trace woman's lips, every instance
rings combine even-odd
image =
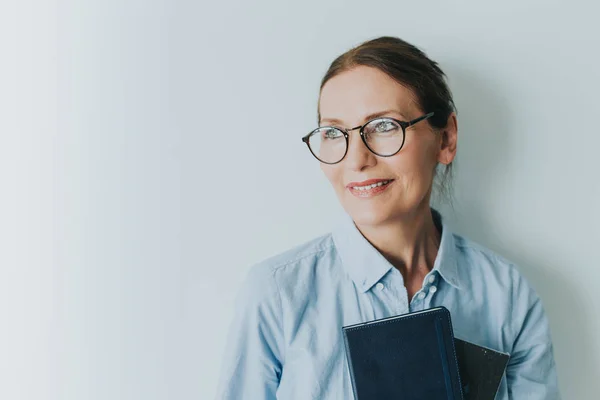
[[[392,183],[393,185],[393,180],[375,179],[365,181],[361,182],[353,182],[347,185],[347,188],[350,192],[353,195],[360,198],[367,198],[376,196],[385,191]],[[358,189],[357,187],[373,185],[377,183],[377,186],[366,189]],[[379,183],[384,183],[380,185]]]

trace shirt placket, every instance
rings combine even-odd
[[[436,271],[431,271],[424,279],[423,285],[419,291],[415,293],[413,298],[410,303],[410,310],[411,312],[424,310],[425,309],[431,308],[431,303],[433,298],[438,290],[438,284],[439,278]]]

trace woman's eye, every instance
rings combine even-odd
[[[391,130],[395,129],[395,124],[390,121],[382,121],[377,124],[375,128],[375,132],[380,133],[388,132]]]
[[[341,132],[338,131],[334,129],[328,129],[323,132],[323,137],[326,139],[333,139],[338,138],[341,136]]]

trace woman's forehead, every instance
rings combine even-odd
[[[322,120],[333,120],[351,123],[355,121],[364,119],[368,116],[388,110],[395,110],[400,117],[408,117],[413,114],[416,104],[414,94],[412,90],[394,80],[386,74],[374,68],[361,66],[348,71],[343,72],[332,78],[324,85],[320,95],[319,104],[319,113]]]

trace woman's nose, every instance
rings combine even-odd
[[[363,141],[361,135],[357,130],[353,132],[349,132],[348,150],[344,161],[345,161],[346,166],[353,170],[362,170],[366,167],[374,165],[376,162],[376,157],[367,147]]]

